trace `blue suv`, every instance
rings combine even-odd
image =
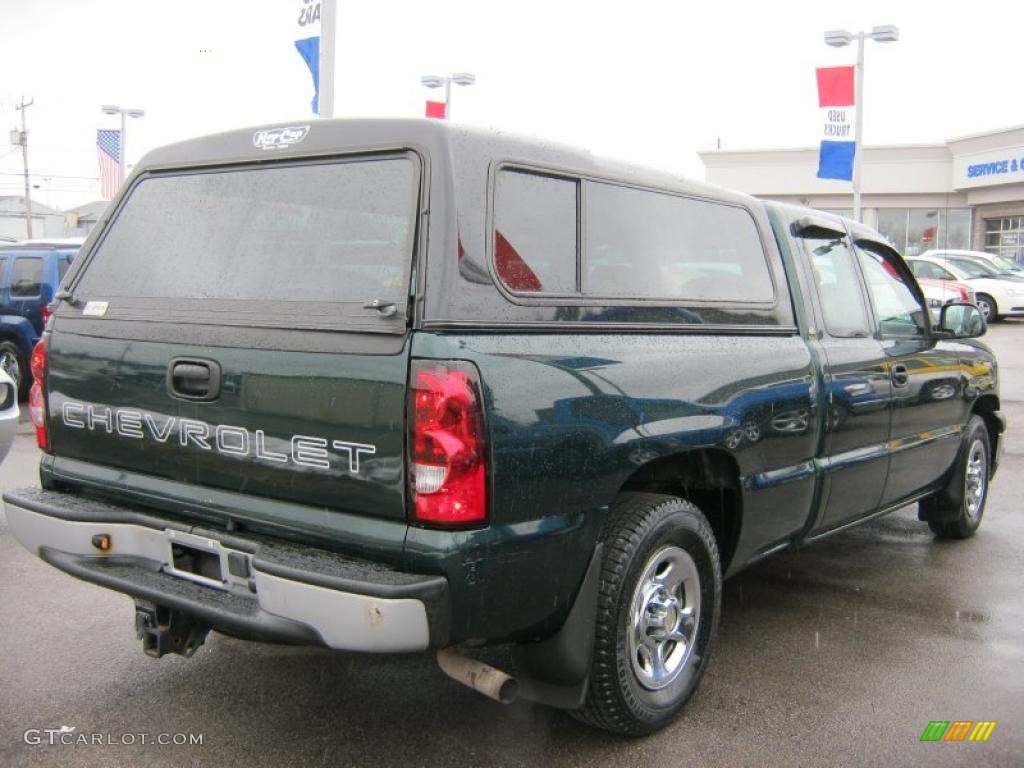
[[[26,243],[0,246],[0,370],[4,370],[16,384],[21,398],[26,397],[31,381],[29,363],[33,347],[42,334],[49,312],[49,306],[62,279],[78,251],[78,245],[50,243]]]

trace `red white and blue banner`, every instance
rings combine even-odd
[[[855,75],[853,66],[816,68],[819,103],[822,131],[817,178],[836,179],[852,181],[855,146]]]
[[[300,0],[297,24],[298,28],[296,33],[299,37],[294,42],[296,48],[311,72],[314,88],[314,94],[311,104],[313,114],[319,114],[319,89],[320,75],[319,71],[321,30],[321,5],[320,0]]]

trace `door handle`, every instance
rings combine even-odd
[[[891,368],[891,377],[893,385],[897,387],[901,387],[906,386],[909,382],[910,378],[908,370],[906,366],[902,364],[894,364]]]
[[[216,362],[207,360],[184,358],[176,358],[170,361],[167,374],[167,383],[168,391],[174,396],[184,399],[206,401],[212,400],[219,396],[221,377],[220,367]]]

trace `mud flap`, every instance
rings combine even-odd
[[[516,666],[519,671],[519,697],[561,709],[577,709],[582,706],[586,696],[593,651],[603,548],[603,544],[597,544],[573,605],[561,629],[551,637],[541,642],[517,647],[515,651]]]

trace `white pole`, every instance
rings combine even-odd
[[[319,118],[332,118],[334,114],[335,37],[336,29],[336,0],[321,0],[321,37],[319,51]]]
[[[119,187],[123,184],[125,179],[126,159],[126,109],[120,109],[121,127],[119,143]]]
[[[857,36],[858,45],[855,72],[855,99],[856,109],[855,132],[855,149],[853,175],[853,184],[854,206],[853,217],[855,221],[862,222],[861,197],[861,156],[862,130],[864,109],[863,96],[864,74],[864,44],[865,32],[860,32]]]
[[[451,76],[447,76],[445,79],[445,120],[450,120],[450,103],[451,81]]]

